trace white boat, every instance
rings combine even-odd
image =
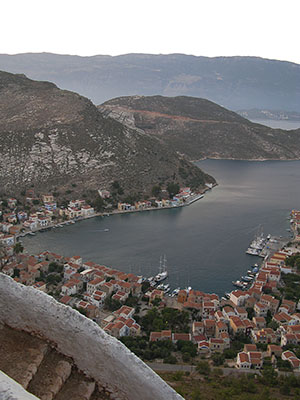
[[[241,279],[242,281],[250,283],[248,282],[250,282],[254,279],[253,278],[249,276],[242,276]]]
[[[256,249],[249,247],[246,252],[246,254],[257,256],[261,255],[260,254],[260,251],[257,249]]]
[[[178,295],[179,291],[180,291],[180,287],[179,287],[175,289],[174,289],[171,295],[173,297],[177,295]]]
[[[160,262],[159,273],[155,276],[154,280],[157,282],[160,282],[164,280],[168,277],[168,273],[166,268],[166,257],[164,254],[163,264],[162,261],[162,257],[160,257]]]
[[[238,281],[232,281],[232,284],[235,286],[240,288],[244,287],[243,283],[241,281],[237,280]]]

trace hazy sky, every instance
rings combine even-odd
[[[150,0],[1,0],[0,53],[15,54],[25,52],[50,52],[64,54],[90,55],[103,54],[116,55],[128,53],[181,53],[208,56],[219,56],[248,55],[296,62],[300,64],[299,33],[300,0]]]

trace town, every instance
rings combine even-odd
[[[0,264],[1,272],[10,276],[18,282],[49,294],[65,305],[76,309],[98,324],[109,334],[121,340],[134,352],[146,361],[158,360],[168,363],[194,363],[198,360],[206,359],[214,365],[232,367],[238,370],[261,369],[268,365],[288,371],[300,371],[300,279],[300,254],[297,246],[300,241],[300,211],[292,210],[291,215],[291,227],[294,234],[293,239],[282,248],[265,258],[260,266],[255,267],[252,281],[248,286],[228,293],[227,298],[190,288],[174,290],[171,294],[166,293],[168,285],[160,285],[160,279],[149,279],[84,260],[78,255],[67,257],[47,251],[34,255],[27,254],[18,239],[22,234],[47,227],[61,221],[68,222],[80,217],[89,217],[95,214],[93,207],[80,200],[71,201],[66,208],[58,210],[52,195],[43,195],[42,200],[43,204],[33,213],[28,214],[22,210],[17,210],[17,199],[9,198],[2,203],[2,221],[0,225],[1,260]],[[189,197],[190,193],[186,188],[178,198]],[[156,207],[164,207],[161,201]],[[138,202],[135,207],[144,207]],[[117,206],[123,210],[123,204]],[[7,213],[7,208],[13,211]]]
[[[167,190],[162,191],[162,195],[158,198],[154,197],[149,200],[135,201],[131,203],[119,201],[118,202],[111,200],[112,194],[107,190],[98,190],[99,197],[94,202],[94,206],[84,199],[71,200],[63,206],[58,207],[57,202],[53,194],[44,194],[39,197],[35,195],[34,190],[32,189],[27,190],[23,197],[23,204],[17,198],[8,198],[0,201],[0,235],[0,239],[2,244],[8,247],[14,245],[17,239],[28,234],[33,235],[38,231],[42,232],[50,229],[59,228],[83,219],[117,213],[134,212],[167,208],[180,207],[189,205],[203,197],[203,193],[194,193],[189,187],[185,188],[180,188],[175,185],[175,189],[178,190],[178,194],[167,193]],[[206,190],[213,188],[208,184]]]

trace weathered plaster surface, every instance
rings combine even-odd
[[[27,392],[24,388],[1,371],[0,372],[0,399],[3,400],[37,400],[39,399],[35,396]]]
[[[48,295],[33,288],[16,283],[13,279],[0,273],[0,321],[12,327],[37,334],[53,343],[62,354],[72,357],[79,369],[83,371],[113,393],[116,398],[131,400],[178,400],[182,398],[153,371],[116,339],[108,335],[96,324],[68,306],[59,303]]]

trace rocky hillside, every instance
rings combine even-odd
[[[16,73],[25,73],[30,79],[45,80],[53,82],[62,88],[77,92],[91,99],[96,105],[115,97],[133,95],[154,95],[175,96],[182,95],[206,98],[233,110],[256,108],[291,111],[300,111],[300,65],[294,63],[253,57],[199,57],[182,54],[156,55],[150,54],[128,54],[117,56],[98,55],[91,57],[84,57],[43,53],[27,53],[14,55],[0,54],[0,70]]]
[[[253,160],[270,159],[290,160],[300,158],[300,129],[293,131],[276,130],[259,124],[255,124],[237,114],[209,101],[204,99],[181,96],[172,98],[159,96],[132,96],[113,99],[97,107],[106,116],[111,117],[131,127],[136,127],[148,134],[159,139],[169,147],[193,160],[206,158],[245,159]]]
[[[83,190],[104,187],[115,179],[124,184],[125,189],[141,191],[146,190],[159,182],[166,183],[174,180],[186,185],[190,179],[202,186],[205,181],[214,182],[213,178],[206,175],[155,137],[149,135],[142,130],[132,129],[123,125],[111,118],[105,118],[89,100],[75,93],[58,89],[53,83],[28,80],[24,75],[15,75],[0,71],[0,189],[13,193],[32,186],[46,190],[55,190],[68,189],[72,185]],[[177,171],[185,171],[184,176]]]

